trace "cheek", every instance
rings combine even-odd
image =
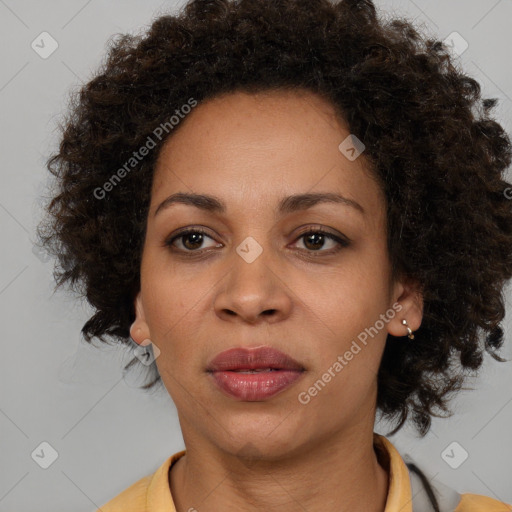
[[[188,279],[166,268],[158,269],[153,265],[152,271],[142,275],[142,285],[144,296],[144,310],[153,343],[159,347],[161,353],[157,361],[157,365],[163,365],[167,368],[175,368],[181,372],[190,366],[185,364],[179,369],[180,363],[186,363],[194,357],[194,339],[199,340],[199,331],[202,319],[198,319],[198,311],[204,308],[204,303],[208,298],[198,279]]]
[[[185,410],[190,399],[192,391],[196,385],[198,372],[200,371],[198,356],[200,352],[200,340],[199,333],[200,319],[198,320],[194,307],[199,307],[200,295],[195,294],[187,284],[178,279],[156,279],[151,289],[147,319],[152,341],[160,350],[160,354],[156,360],[156,364],[163,383],[177,407],[181,410]]]
[[[388,307],[389,287],[389,266],[385,253],[380,246],[372,245],[363,250],[351,252],[333,269],[320,268],[308,273],[297,274],[296,279],[297,296],[326,326],[331,328],[334,332],[354,335],[354,329],[363,329],[373,324]]]
[[[318,335],[309,337],[315,345],[313,363],[309,377],[298,391],[306,394],[305,399],[310,399],[311,411],[316,410],[318,415],[324,416],[329,411],[327,422],[324,428],[334,427],[341,419],[353,416],[367,404],[373,403],[373,397],[376,391],[377,376],[387,336],[386,324],[381,319],[380,315],[386,313],[386,307],[375,293],[362,293],[360,288],[340,285],[337,293],[331,296],[331,301],[311,317],[322,315],[322,323]],[[333,404],[337,404],[336,409],[332,409]]]
[[[310,333],[317,331],[316,335],[311,337],[315,344],[316,362],[312,377],[314,382],[330,369],[337,375],[329,385],[329,393],[338,394],[343,387],[343,394],[351,391],[355,392],[371,385],[376,376],[387,336],[387,322],[382,320],[382,316],[389,321],[394,317],[394,310],[389,315],[388,290],[389,269],[385,252],[381,247],[375,245],[364,251],[355,253],[345,260],[336,270],[318,271],[315,275],[303,276],[301,297],[313,325]],[[342,370],[333,367],[338,360],[338,356],[342,357]]]

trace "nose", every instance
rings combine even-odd
[[[234,249],[230,263],[230,270],[221,283],[219,290],[214,299],[214,308],[217,315],[224,320],[237,320],[248,323],[253,324],[263,321],[270,322],[278,322],[288,317],[291,313],[293,302],[291,288],[287,285],[284,271],[280,271],[276,260],[271,261],[265,249],[254,261],[244,259]]]

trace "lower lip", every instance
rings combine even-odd
[[[283,370],[278,370],[274,371],[260,372],[250,374],[231,371],[218,371],[210,373],[218,387],[229,396],[244,401],[261,401],[269,398],[279,393],[290,386],[302,376],[303,371]]]

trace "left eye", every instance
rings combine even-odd
[[[308,250],[315,252],[331,252],[334,248],[334,252],[341,248],[338,246],[347,247],[349,243],[339,237],[327,232],[320,230],[313,230],[307,232],[300,235],[297,240],[304,239],[304,244]],[[322,251],[318,251],[318,245],[324,246],[326,239],[330,240],[334,247],[330,250]],[[336,250],[336,245],[338,247]]]

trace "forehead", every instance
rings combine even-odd
[[[156,202],[175,192],[209,193],[224,197],[227,204],[262,202],[268,203],[289,194],[320,191],[338,192],[359,202],[375,202],[381,191],[368,170],[363,154],[351,162],[339,149],[339,145],[351,135],[344,121],[337,116],[332,105],[319,96],[308,91],[291,91],[273,91],[254,94],[235,92],[211,99],[200,104],[182,121],[182,125],[165,143],[158,158],[153,183],[152,196],[153,210]]]

